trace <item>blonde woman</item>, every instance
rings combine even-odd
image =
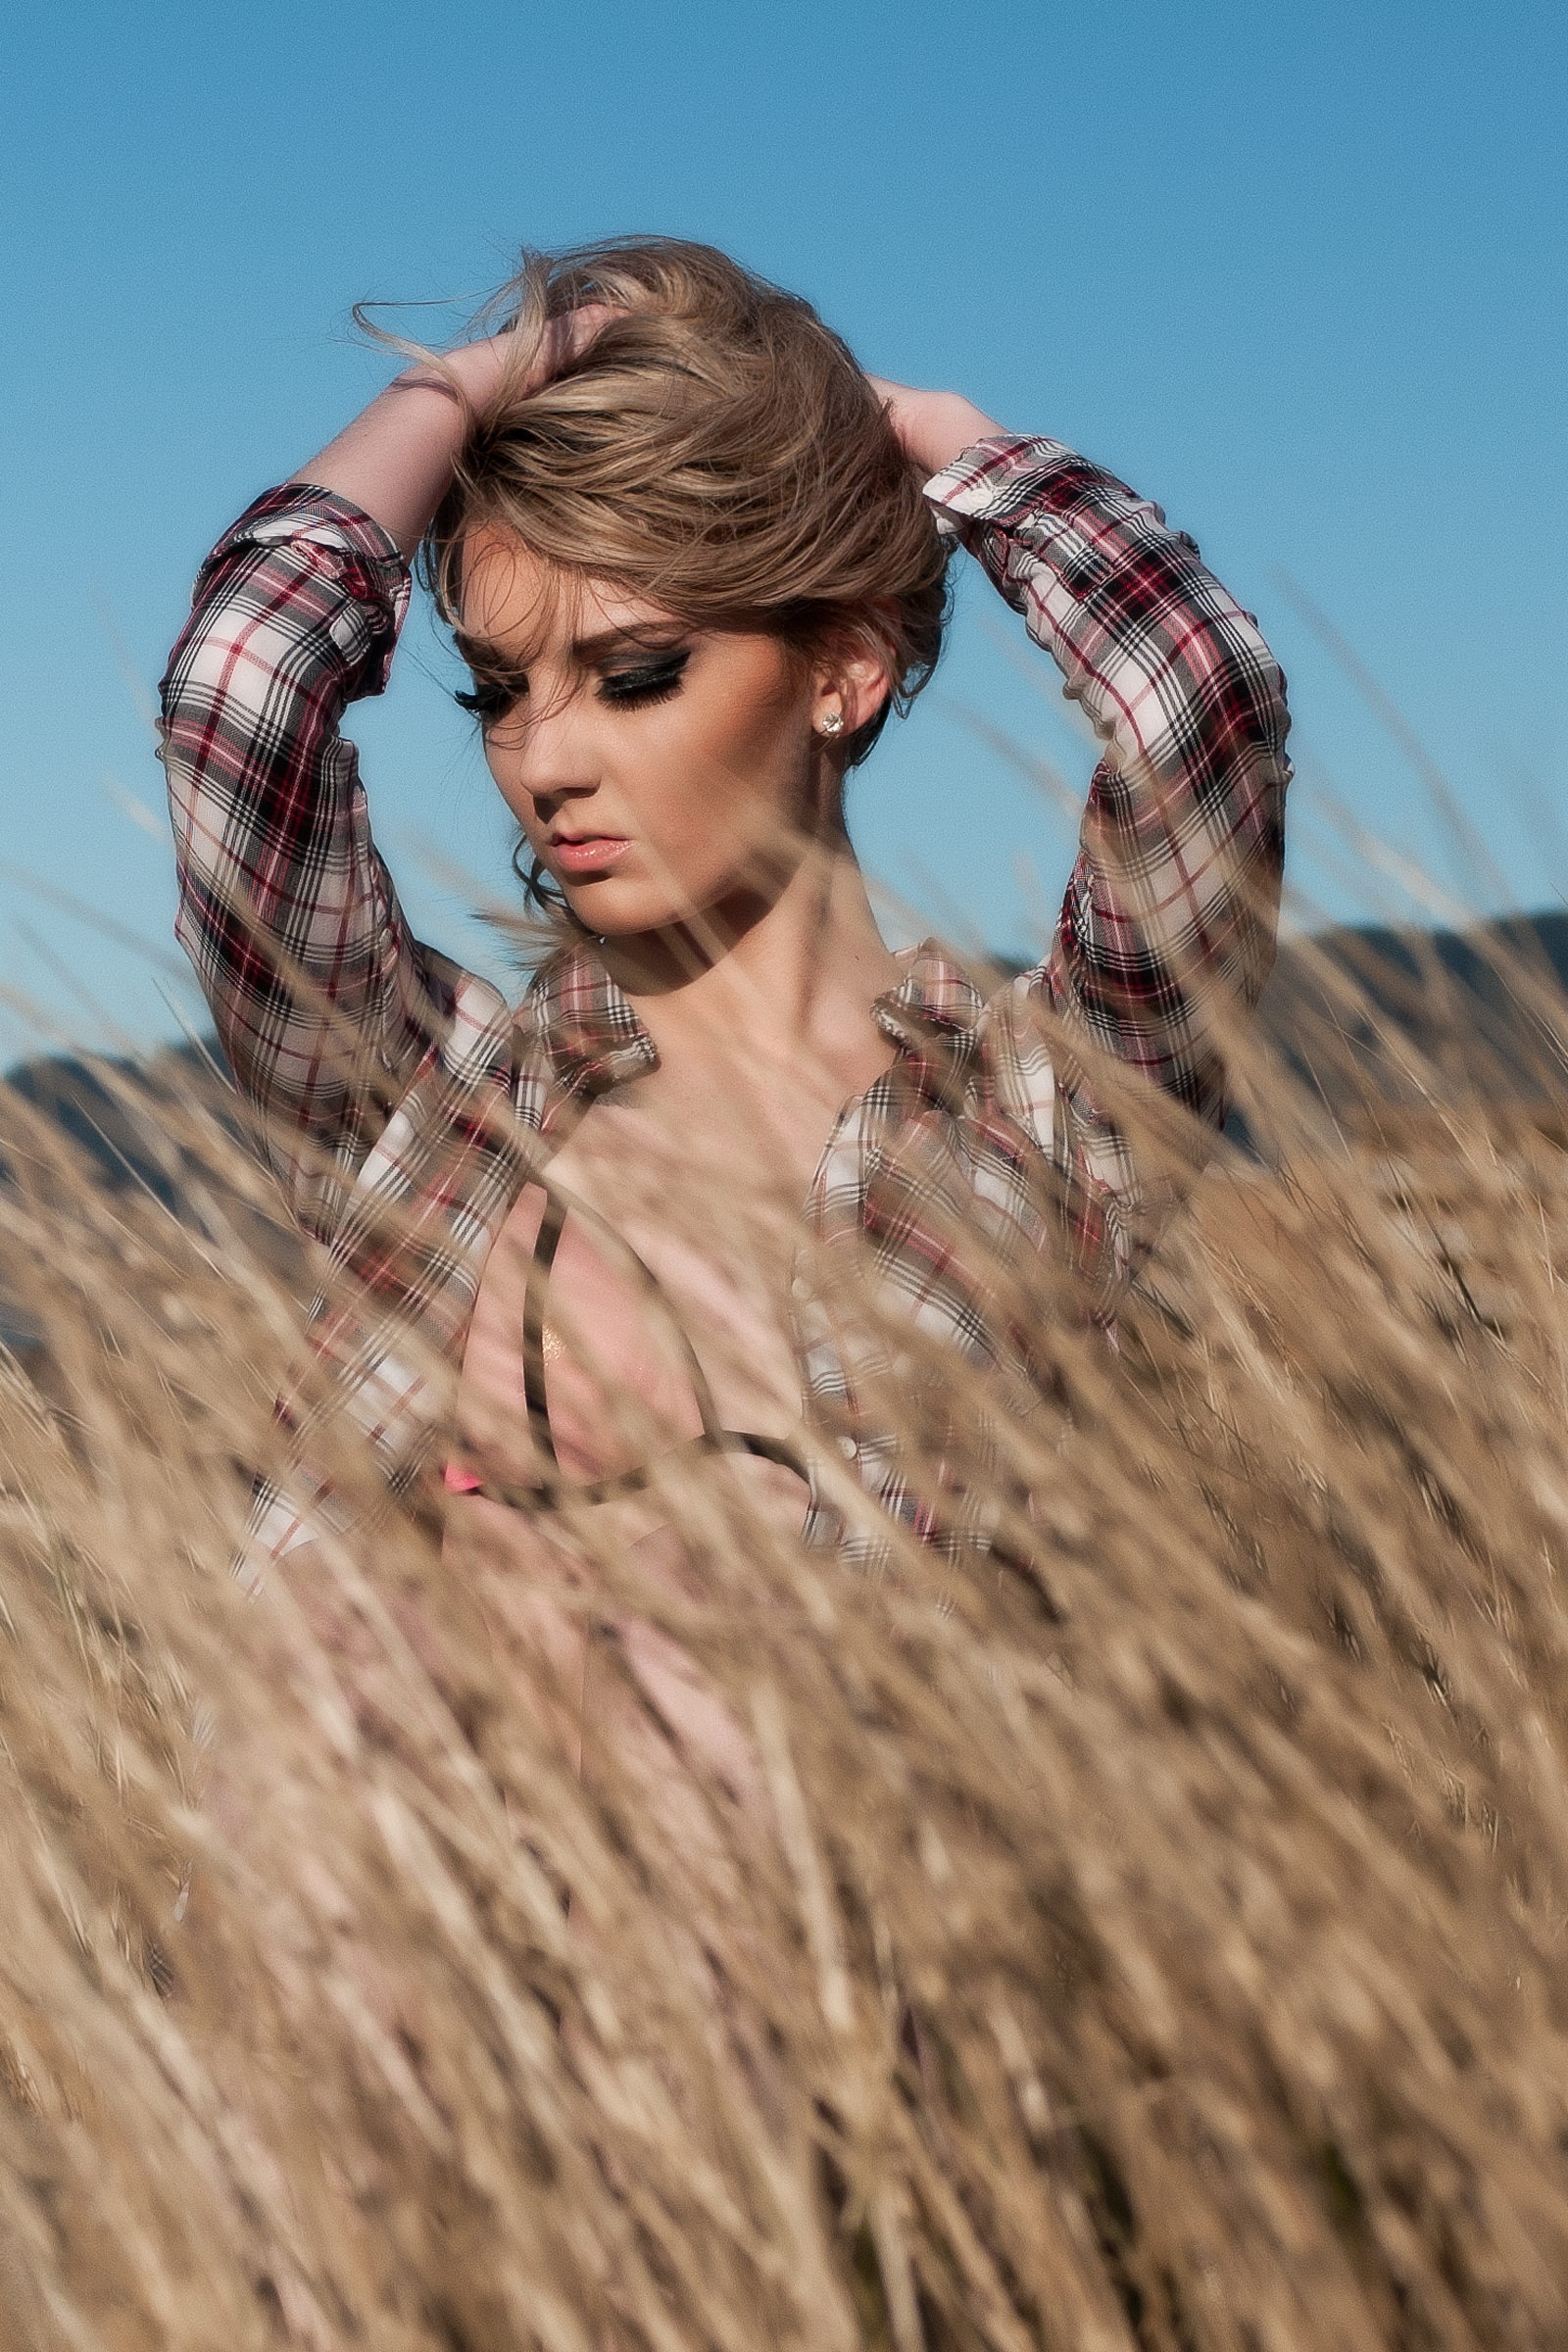
[[[1215,1128],[1226,1102],[1221,1034],[1255,1000],[1271,961],[1286,782],[1284,684],[1255,627],[1155,508],[1054,440],[1006,431],[962,399],[869,379],[809,308],[703,246],[626,240],[531,262],[501,299],[506,329],[411,369],[218,543],[165,682],[166,745],[187,947],[292,1208],[345,1277],[317,1312],[318,1376],[298,1419],[300,1475],[262,1497],[260,1539],[280,1553],[334,1520],[334,1496],[308,1467],[317,1424],[348,1415],[399,1494],[445,1492],[453,1562],[479,1534],[545,1524],[564,1501],[653,1513],[662,1458],[724,1452],[810,1541],[864,1554],[878,1511],[954,1553],[986,1542],[983,1508],[931,1494],[884,1404],[900,1328],[1025,1385],[1031,1340],[992,1313],[985,1266],[1070,1257],[1104,1314],[1150,1223],[1134,1158],[1085,1072],[1107,1053]],[[845,820],[846,778],[937,662],[950,558],[977,557],[1104,741],[1058,929],[1044,962],[989,1004],[936,947],[895,956],[880,937]],[[454,626],[491,776],[519,826],[519,874],[560,938],[517,1004],[412,938],[371,835],[344,710],[384,684],[421,547],[440,610]],[[868,1270],[875,1324],[857,1335],[822,1300],[835,1262]],[[1083,1068],[1050,1040],[1083,1039]]]

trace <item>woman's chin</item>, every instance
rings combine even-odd
[[[581,923],[600,938],[626,940],[711,922],[734,893],[714,892],[708,877],[688,895],[677,896],[666,887],[653,886],[644,878],[608,874],[589,881],[561,879],[561,886],[572,912]]]
[[[666,931],[691,917],[689,908],[678,908],[664,894],[655,894],[634,883],[617,884],[612,876],[586,884],[564,885],[565,898],[574,917],[596,936],[608,940],[626,940]]]

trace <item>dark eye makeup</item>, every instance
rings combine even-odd
[[[640,664],[603,672],[599,690],[600,700],[617,707],[639,707],[666,700],[679,688],[690,658],[688,648],[661,654]]]
[[[679,690],[690,657],[690,648],[662,650],[639,662],[602,671],[597,694],[602,703],[618,710],[646,708],[668,699]],[[495,723],[528,694],[526,677],[487,677],[476,671],[474,688],[455,691],[454,699],[462,709],[477,716],[483,724]]]
[[[454,692],[454,699],[461,709],[478,716],[484,723],[498,719],[518,700],[526,694],[526,681],[495,681],[478,678],[473,690],[461,689]]]

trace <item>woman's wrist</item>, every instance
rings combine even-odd
[[[928,476],[938,473],[977,441],[998,435],[1005,430],[963,396],[956,393],[924,391],[870,376],[868,380],[885,407],[893,426],[909,457]]]
[[[398,377],[347,428],[291,478],[338,494],[371,516],[410,560],[450,484],[454,466],[474,415],[484,408],[502,382],[506,355],[489,339],[447,355],[443,371],[421,362]]]
[[[944,393],[930,395],[920,418],[918,448],[910,450],[931,474],[939,473],[975,443],[1002,433],[1005,429],[960,394]]]
[[[464,401],[472,414],[483,412],[503,383],[509,353],[505,336],[493,336],[461,346],[442,355],[439,365],[420,361],[393,380],[392,390],[431,391],[446,398],[461,414]]]

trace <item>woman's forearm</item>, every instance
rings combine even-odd
[[[509,331],[460,347],[443,358],[441,369],[420,364],[400,376],[322,451],[290,478],[333,492],[359,507],[385,530],[406,558],[411,560],[450,485],[454,465],[472,423],[506,388],[511,397],[524,398],[581,356],[615,313],[610,306],[591,304],[547,320],[531,349],[519,351]]]
[[[330,443],[290,478],[330,491],[354,504],[382,527],[407,559],[411,560],[450,484],[455,462],[474,413],[482,409],[501,383],[505,356],[498,337],[452,353],[448,363],[463,393],[428,368],[416,368],[394,381]]]
[[[929,475],[936,475],[976,443],[1002,434],[1004,429],[960,394],[919,390],[870,375],[867,380],[884,405],[906,452]]]

